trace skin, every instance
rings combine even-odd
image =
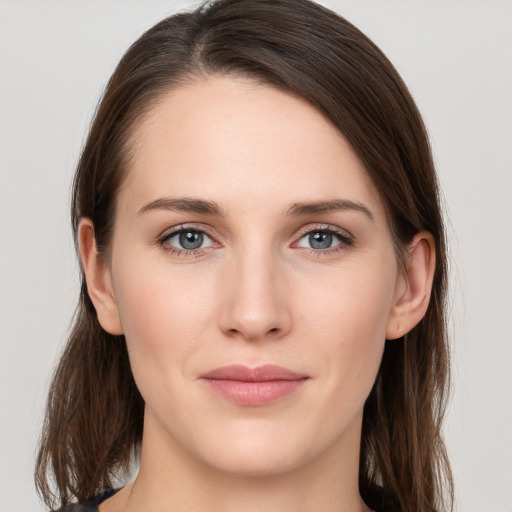
[[[357,485],[362,409],[376,376],[386,341],[402,336],[422,318],[428,305],[435,258],[434,242],[428,233],[418,233],[406,252],[407,268],[403,271],[398,264],[383,203],[356,155],[343,136],[322,114],[300,98],[264,85],[228,77],[209,77],[168,92],[140,122],[134,134],[135,154],[118,197],[113,239],[108,262],[97,254],[92,223],[84,218],[80,227],[80,250],[89,290],[102,326],[111,334],[125,334],[135,381],[147,405],[140,469],[136,480],[100,507],[100,511],[205,511],[353,512],[365,509]],[[238,406],[213,393],[199,376],[215,368],[236,363],[252,367],[267,364],[277,364],[310,377],[298,391],[274,403],[260,407]],[[224,216],[195,212],[148,206],[161,199],[192,198],[216,202]],[[168,234],[181,226],[205,232],[203,248],[179,253],[179,237]],[[353,202],[350,208],[304,213],[286,213],[291,204],[340,200]],[[309,233],[333,231],[331,248],[312,248]]]

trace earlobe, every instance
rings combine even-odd
[[[405,261],[406,267],[398,278],[397,291],[392,309],[389,316],[386,333],[386,339],[398,339],[415,327],[426,313],[430,299],[435,268],[435,242],[431,233],[424,231],[417,234],[409,245],[405,254]]]
[[[83,270],[87,284],[87,288],[89,296],[95,308],[98,320],[103,329],[113,335],[119,335],[123,333],[117,306],[113,292],[110,271],[107,264],[101,257],[97,249],[94,231],[94,225],[90,219],[82,219],[79,226],[79,251]]]

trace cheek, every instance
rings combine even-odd
[[[133,373],[143,397],[148,390],[148,386],[162,388],[177,382],[188,369],[187,364],[197,349],[206,327],[210,322],[212,314],[205,290],[209,287],[207,282],[198,283],[187,278],[186,273],[173,271],[169,269],[139,264],[133,260],[118,264],[114,282],[116,299],[127,344]],[[129,268],[138,268],[137,272],[130,272]]]
[[[305,319],[310,318],[312,327],[320,331],[325,330],[337,330],[342,339],[357,339],[361,343],[369,342],[376,336],[380,338],[384,336],[388,317],[392,306],[396,276],[396,269],[391,265],[386,268],[364,268],[364,265],[358,265],[359,268],[352,267],[340,270],[336,269],[319,277],[315,276],[301,287],[303,293],[296,303],[305,305],[300,316]]]
[[[372,387],[379,367],[384,347],[388,317],[392,307],[397,269],[393,259],[384,267],[367,265],[340,272],[333,272],[329,279],[322,280],[322,286],[309,286],[310,291],[299,300],[303,305],[301,315],[309,333],[307,337],[316,345],[315,350],[322,353],[321,360],[323,364],[322,371],[326,375],[330,391],[337,396],[351,402],[355,405],[366,398]]]

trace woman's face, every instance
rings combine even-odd
[[[119,317],[119,329],[125,334],[135,381],[146,403],[144,443],[159,452],[200,462],[211,468],[248,475],[280,473],[337,453],[357,463],[363,406],[377,375],[389,323],[394,322],[393,307],[403,287],[383,204],[356,155],[338,130],[306,101],[270,87],[235,78],[213,77],[170,91],[139,124],[133,139],[134,155],[118,197],[111,256],[107,274]]]

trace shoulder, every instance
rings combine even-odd
[[[116,490],[112,489],[108,489],[87,501],[74,504],[70,504],[66,505],[59,510],[59,512],[97,512],[98,507],[101,503],[115,494],[119,489]]]

